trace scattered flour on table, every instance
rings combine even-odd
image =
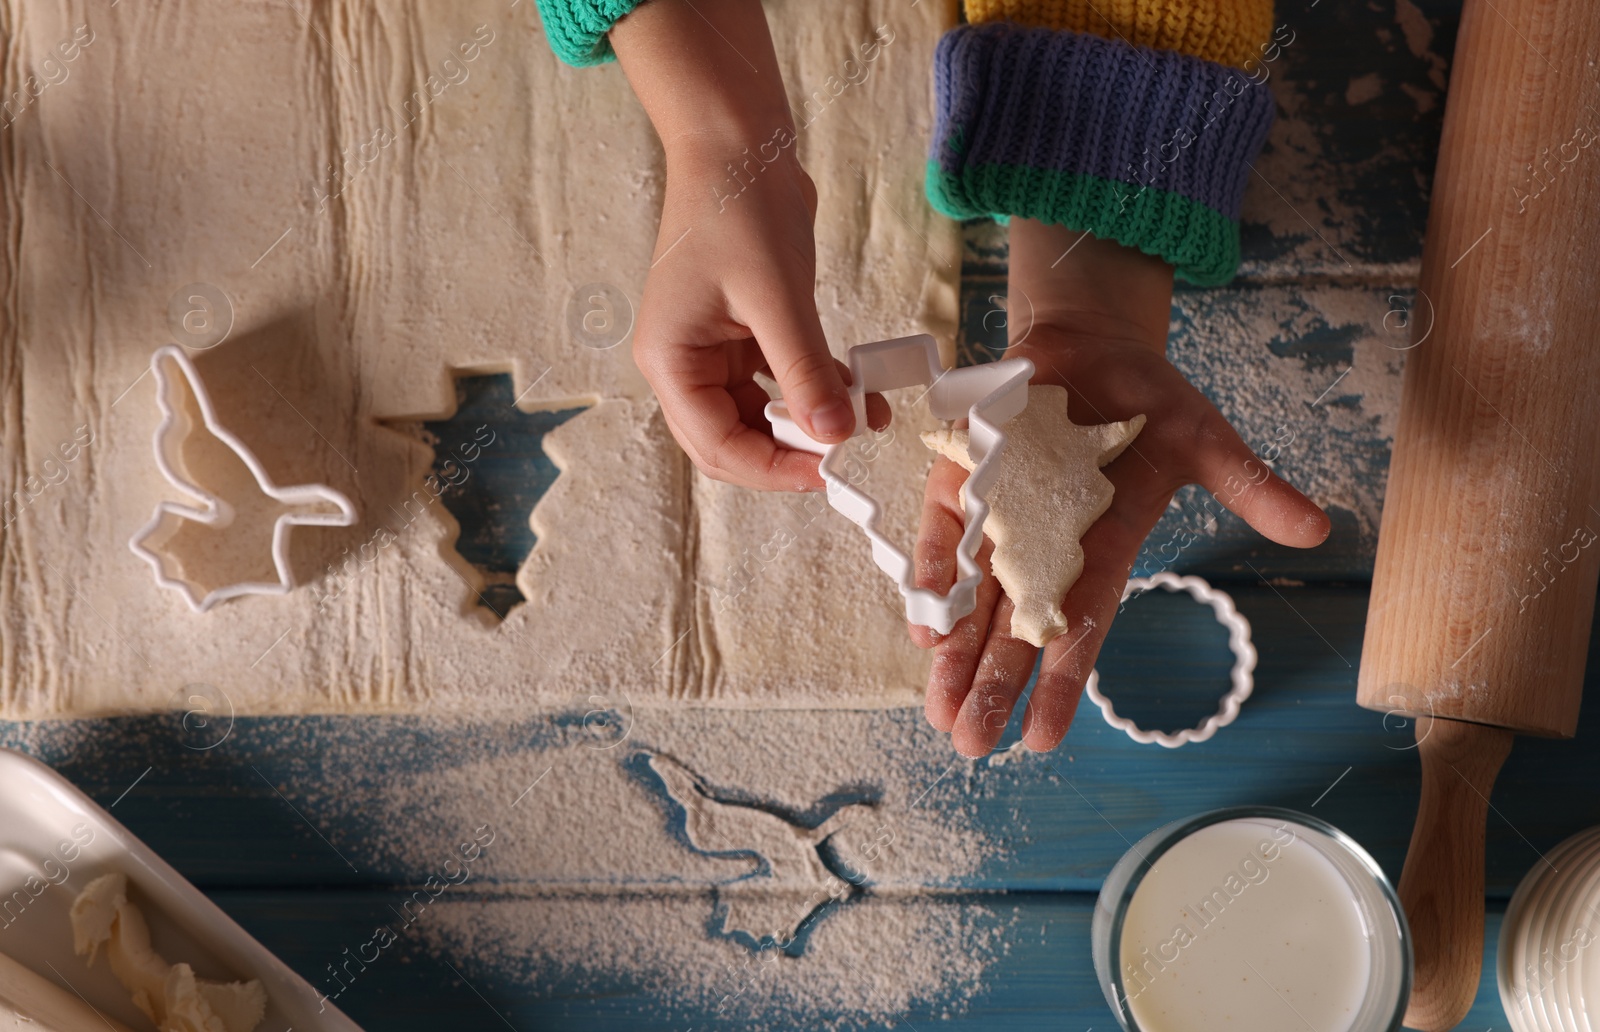
[[[73,772],[157,762],[162,770],[226,771],[246,756],[343,859],[385,890],[399,964],[449,965],[482,992],[637,994],[637,1007],[700,1027],[840,1029],[951,1016],[989,988],[992,971],[1019,936],[1017,909],[1001,894],[973,887],[1002,879],[1014,843],[1028,840],[1028,815],[1011,809],[1000,826],[980,819],[978,801],[993,798],[995,784],[983,774],[998,761],[962,759],[915,711],[750,711],[606,708],[586,694],[577,708],[511,720],[400,716],[332,722],[316,717],[239,723],[216,747],[171,719],[142,718],[110,735],[100,720],[0,724],[0,742]],[[827,841],[827,861],[843,889],[814,909],[788,952],[720,931],[732,896],[755,903],[765,877],[761,860],[745,852],[692,849],[680,805],[651,768],[653,759],[682,765],[710,795],[727,803],[754,805],[807,829],[841,813],[851,817]],[[321,992],[341,990],[324,970],[304,972]],[[794,882],[773,885],[773,895],[786,904],[795,899]],[[328,942],[330,960],[355,942]],[[359,979],[348,990],[359,995],[371,984]],[[438,879],[431,902],[423,878]],[[459,844],[488,842],[468,855]]]
[[[1035,754],[1029,749],[1021,738],[1006,748],[996,750],[987,757],[989,767],[1002,767],[1009,763],[1017,762]]]
[[[303,807],[332,836],[362,870],[433,871],[449,858],[454,841],[487,824],[495,835],[457,896],[445,895],[406,933],[428,953],[451,964],[473,983],[581,992],[627,985],[651,997],[651,1005],[690,1016],[712,1012],[742,1027],[835,1027],[957,1010],[985,986],[985,973],[1004,950],[1013,910],[1002,899],[960,888],[984,865],[1005,859],[1009,850],[979,825],[970,782],[984,765],[960,758],[916,714],[871,712],[781,713],[624,709],[606,716],[532,718],[516,725],[449,722],[450,758],[417,773],[370,777],[360,789],[310,797]],[[686,777],[733,810],[756,806],[801,829],[831,822],[825,853],[838,877],[823,891],[809,864],[761,862],[733,824],[687,829],[680,798],[691,796]],[[787,951],[733,933],[739,912],[770,923],[770,914],[802,914],[801,933]],[[349,785],[323,758],[316,784]],[[660,769],[682,771],[663,784]],[[1022,819],[1007,835],[1026,834]]]
[[[1178,295],[1174,328],[1168,355],[1186,377],[1212,399],[1256,453],[1276,454],[1272,468],[1321,506],[1341,509],[1352,515],[1364,549],[1375,545],[1390,448],[1399,411],[1401,376],[1409,337],[1396,298],[1410,298],[1390,288],[1302,287],[1294,289],[1243,287]],[[1216,526],[1206,509],[1180,493],[1182,520],[1198,533],[1213,534]],[[1415,318],[1426,318],[1426,302],[1417,301]],[[1166,539],[1159,528],[1146,545]]]
[[[1352,106],[1356,106],[1370,102],[1382,94],[1383,82],[1381,76],[1375,72],[1357,77],[1352,77],[1347,87],[1345,97],[1346,103]]]
[[[1412,0],[1395,0],[1395,23],[1400,27],[1411,55],[1429,62],[1429,79],[1440,90],[1445,90],[1448,61],[1433,50],[1434,28],[1427,16]]]
[[[703,915],[684,901],[667,898],[565,898],[491,904],[464,903],[451,906],[429,936],[440,955],[468,958],[461,972],[503,978],[521,966],[536,973],[536,989],[614,990],[620,980],[660,1001],[661,1009],[714,1016],[719,1026],[757,1029],[842,1028],[914,1015],[913,1022],[960,1012],[963,1002],[982,987],[984,972],[1003,948],[1013,917],[966,903],[887,898],[845,907],[815,928],[804,955],[795,959],[775,950],[759,952],[706,936]]]
[[[809,828],[750,803],[726,803],[709,792],[692,771],[665,756],[651,754],[647,761],[675,803],[684,809],[685,832],[691,845],[702,853],[749,852],[763,859],[767,866],[718,890],[724,916],[718,931],[742,933],[757,941],[768,938],[780,946],[794,941],[821,904],[854,896],[854,885],[825,864],[822,851],[835,835],[850,837],[861,854],[870,847],[873,860],[880,856],[879,842],[886,846],[894,838],[885,824],[882,836],[863,849],[858,833],[870,829],[874,808],[864,804],[849,804],[837,809],[818,826]]]
[[[1372,198],[1360,184],[1388,181],[1398,174],[1409,180],[1431,164],[1432,157],[1421,152],[1421,134],[1394,134],[1374,150],[1346,147],[1333,127],[1340,110],[1330,110],[1328,102],[1338,96],[1327,82],[1318,82],[1319,66],[1311,57],[1310,29],[1304,24],[1298,26],[1298,42],[1284,47],[1281,60],[1272,65],[1270,89],[1279,109],[1244,196],[1241,220],[1247,227],[1265,227],[1274,243],[1264,250],[1248,249],[1239,271],[1244,278],[1279,279],[1288,268],[1300,274],[1326,275],[1384,282],[1398,276],[1405,282],[1414,281],[1420,267],[1420,255],[1404,260],[1367,252],[1372,244]],[[1428,83],[1396,83],[1416,100],[1419,116],[1431,108],[1435,99],[1425,96],[1427,84],[1443,93],[1446,62],[1426,48],[1433,32],[1425,16],[1408,14],[1409,0],[1399,0],[1396,18],[1413,53],[1426,63]],[[1349,82],[1350,93],[1343,98],[1349,104],[1365,103],[1377,97],[1375,75]]]

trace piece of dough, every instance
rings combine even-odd
[[[41,0],[11,32],[1,80],[9,97],[86,24],[66,77],[27,105],[6,128],[0,198],[17,238],[0,253],[0,293],[13,300],[0,326],[0,564],[0,718],[167,711],[185,684],[213,685],[236,714],[325,712],[524,713],[528,707],[584,704],[592,689],[640,705],[875,707],[918,703],[928,659],[906,639],[894,589],[871,567],[860,532],[840,515],[799,508],[804,498],[739,490],[695,474],[669,433],[623,338],[608,348],[591,331],[592,297],[610,297],[620,338],[634,322],[654,253],[666,165],[658,142],[619,67],[567,69],[549,52],[534,4],[487,0],[228,5],[179,0],[158,20],[136,5],[77,5]],[[766,5],[798,132],[793,147],[818,186],[816,300],[831,348],[926,331],[952,346],[961,255],[959,225],[930,209],[921,186],[933,111],[929,74],[934,46],[955,17],[954,0],[770,0]],[[155,470],[150,440],[158,420],[149,355],[178,334],[196,282],[231,298],[231,333],[191,354],[224,419],[281,483],[327,483],[356,503],[358,525],[293,535],[295,592],[234,599],[197,616],[128,549],[128,539],[172,490]],[[430,466],[429,449],[384,424],[445,417],[455,403],[450,370],[512,373],[521,409],[592,406],[545,439],[563,473],[532,516],[539,542],[516,576],[527,600],[499,624],[478,619],[478,574],[452,552],[455,524],[440,504],[408,506]],[[912,498],[927,459],[909,431],[870,467],[883,491]],[[204,41],[181,68],[161,60],[168,21]],[[483,461],[508,461],[497,443]]]
[[[1014,606],[1010,634],[1040,647],[1068,629],[1060,603],[1083,570],[1084,558],[1079,539],[1110,506],[1114,486],[1099,470],[1119,456],[1140,432],[1147,418],[1142,414],[1123,422],[1089,426],[1074,425],[1068,418],[1068,391],[1054,385],[1032,385],[1026,409],[1002,428],[1008,438],[998,473],[986,497],[991,508],[983,530],[994,543],[992,571]],[[968,453],[967,431],[946,429],[922,434],[924,444],[970,471],[975,466]]]
[[[133,1002],[163,1032],[252,1032],[265,1016],[266,997],[260,981],[221,983],[196,977],[189,963],[169,964],[151,948],[149,928],[141,911],[127,899],[127,879],[117,872],[96,877],[79,895],[70,909],[75,951],[92,965],[101,946],[106,946],[108,964],[132,996]]]

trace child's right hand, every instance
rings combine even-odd
[[[818,194],[795,154],[796,135],[763,13],[756,0],[651,0],[618,22],[610,36],[624,70],[658,131],[666,154],[667,184],[659,233],[634,339],[634,358],[655,391],[673,434],[698,467],[714,479],[767,490],[814,490],[822,487],[815,456],[776,443],[762,411],[769,395],[752,377],[757,371],[772,374],[800,428],[824,443],[844,441],[855,429],[842,365],[831,357],[816,310],[813,224]],[[887,426],[888,406],[878,397],[869,405],[869,423]]]
[[[815,259],[812,229],[817,190],[788,147],[769,165],[755,158],[753,181],[745,186],[727,174],[728,163],[745,161],[742,143],[733,154],[697,139],[684,145],[689,154],[668,155],[668,183],[652,271],[647,280],[634,346],[634,358],[655,391],[674,436],[704,474],[727,482],[768,490],[812,490],[822,487],[815,455],[782,447],[771,437],[762,411],[770,396],[751,376],[759,370],[772,374],[802,429],[821,442],[846,439],[855,427],[841,364],[830,356],[813,300]],[[887,405],[874,406],[874,425],[887,424]]]

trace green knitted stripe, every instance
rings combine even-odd
[[[581,67],[602,64],[616,59],[606,35],[613,25],[632,10],[642,0],[537,0],[537,6],[549,45],[559,58],[570,65]]]
[[[1081,174],[1005,164],[965,165],[959,177],[944,173],[936,161],[929,161],[926,174],[926,195],[937,210],[956,218],[1015,216],[1056,224],[1115,240],[1172,263],[1179,277],[1198,286],[1218,286],[1232,278],[1240,261],[1238,225],[1221,214],[1177,193]]]

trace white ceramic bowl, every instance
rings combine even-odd
[[[101,807],[50,768],[20,753],[0,748],[0,897],[12,906],[0,909],[0,951],[63,988],[70,988],[92,1006],[137,1029],[150,1027],[102,956],[92,968],[74,953],[68,911],[77,894],[94,878],[113,871],[125,874],[150,926],[153,939],[170,961],[188,961],[200,976],[222,980],[260,979],[268,998],[268,1011],[258,1028],[263,1032],[292,1028],[301,1032],[361,1032],[360,1028],[259,943]]]
[[[1508,907],[1498,940],[1497,978],[1502,1004],[1514,1032],[1600,1032],[1600,826],[1573,835],[1546,854],[1520,883]]]

